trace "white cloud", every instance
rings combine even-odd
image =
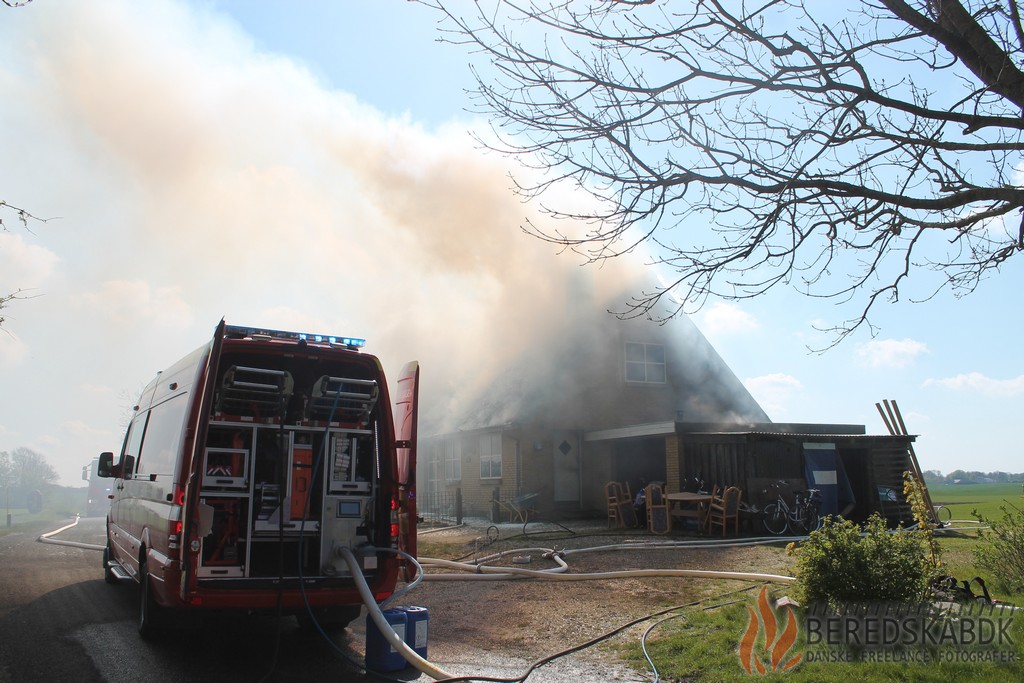
[[[795,377],[782,373],[773,373],[766,375],[745,379],[744,384],[755,399],[769,415],[783,411],[796,393],[803,389],[803,384]]]
[[[62,431],[76,438],[84,437],[88,438],[95,437],[109,438],[114,435],[110,430],[98,429],[80,420],[70,420],[62,424]]]
[[[1005,380],[994,379],[977,372],[956,375],[952,377],[926,380],[923,387],[936,386],[955,391],[974,393],[994,397],[1014,397],[1024,395],[1024,375]]]
[[[79,385],[79,390],[88,395],[95,397],[108,397],[113,395],[116,393],[114,388],[108,385],[87,383]]]
[[[52,274],[59,260],[57,255],[44,247],[28,243],[21,234],[0,232],[0,295],[6,295],[18,290],[32,290],[40,287]]]
[[[12,367],[22,362],[28,354],[28,346],[12,333],[6,330],[0,329],[0,368],[5,367]]]
[[[919,356],[928,352],[927,344],[908,338],[900,340],[889,339],[883,340],[873,340],[861,345],[856,352],[862,366],[873,368],[900,368],[908,366]]]
[[[183,298],[183,286],[154,287],[143,281],[110,280],[102,283],[98,289],[81,295],[82,302],[93,309],[98,316],[119,327],[130,327],[142,324],[173,328],[188,326],[193,318],[190,306]]]
[[[701,328],[708,336],[719,337],[749,332],[758,329],[760,325],[754,317],[733,303],[723,302],[715,302],[700,314]]]

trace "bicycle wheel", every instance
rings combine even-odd
[[[949,507],[942,505],[934,505],[934,511],[937,519],[941,526],[950,522],[952,514]]]
[[[764,517],[763,522],[765,527],[768,532],[774,535],[781,535],[787,529],[787,517],[784,511],[780,509],[776,503],[772,503],[765,506],[763,513]]]
[[[803,528],[804,526],[803,532],[808,534],[819,529],[822,524],[822,520],[817,509],[813,508],[809,508],[804,512]]]
[[[796,535],[804,535],[808,533],[807,523],[808,521],[808,510],[801,506],[794,509],[790,518],[789,523],[791,531]]]

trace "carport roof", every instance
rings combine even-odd
[[[640,424],[584,432],[584,441],[591,442],[667,435],[671,434],[692,435],[739,435],[778,436],[812,438],[822,438],[829,437],[846,439],[867,436],[865,425],[843,424],[776,423],[701,423],[666,421]]]

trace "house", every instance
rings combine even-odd
[[[902,471],[909,468],[910,436],[869,436],[861,425],[774,424],[693,323],[684,316],[661,325],[602,314],[589,319],[579,316],[559,332],[558,342],[532,349],[508,369],[448,429],[421,427],[417,489],[420,510],[426,513],[453,505],[456,492],[466,515],[498,517],[498,500],[509,501],[530,494],[532,507],[549,520],[605,514],[605,482],[628,481],[634,494],[641,480],[665,482],[667,492],[682,490],[689,478],[701,477],[707,486],[737,485],[746,492],[746,500],[760,501],[773,483],[783,479],[792,487],[803,487],[820,473],[816,486],[828,487],[829,507],[858,519],[882,508],[880,489],[899,491],[883,511],[896,520],[909,514],[902,498]]]

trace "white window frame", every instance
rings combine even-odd
[[[480,480],[488,479],[493,480],[502,478],[502,459],[501,444],[502,440],[500,432],[481,434],[480,445]]]
[[[427,465],[427,488],[429,493],[436,493],[441,490],[438,474],[439,470],[444,466],[440,463],[441,443],[436,441],[430,448],[428,452]]]
[[[626,342],[624,349],[624,375],[626,383],[637,384],[654,384],[663,385],[667,383],[667,363],[665,351],[665,345],[661,344],[638,342]],[[634,350],[643,349],[643,361],[631,359],[630,351],[632,346]],[[641,379],[638,371],[642,371],[643,378]]]
[[[440,450],[442,454],[441,458],[443,462],[444,476],[446,482],[460,482],[462,479],[462,455],[461,440],[457,437],[451,437],[442,440],[440,446]]]

